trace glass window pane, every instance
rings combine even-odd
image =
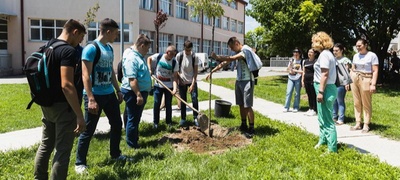
[[[42,26],[45,27],[54,27],[54,20],[42,20]]]
[[[7,26],[1,25],[0,26],[0,32],[7,32]]]
[[[31,26],[39,26],[40,24],[40,20],[31,20]]]
[[[8,33],[0,33],[0,40],[7,40],[8,39],[7,34]]]
[[[62,30],[63,29],[56,29],[56,36],[59,36],[61,34]]]
[[[125,31],[124,34],[124,42],[129,42],[129,32]]]
[[[32,27],[31,32],[31,40],[40,40],[40,29],[33,29]]]
[[[42,40],[50,40],[55,37],[54,33],[54,29],[50,29],[44,28],[42,30]]]
[[[7,49],[7,42],[3,43],[4,42],[0,42],[0,49]]]
[[[96,22],[90,22],[88,27],[91,28],[96,28]]]
[[[56,27],[63,27],[64,25],[67,21],[65,20],[56,20]]]
[[[96,31],[92,30],[89,30],[88,33],[88,41],[94,41],[92,40],[96,39],[97,36]]]

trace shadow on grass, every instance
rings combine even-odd
[[[255,127],[255,134],[258,136],[273,136],[278,133],[279,133],[279,130],[274,128],[272,128],[269,126],[262,125],[264,126],[259,126]]]

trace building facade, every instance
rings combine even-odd
[[[88,24],[88,33],[82,45],[83,46],[92,41],[98,36],[99,28],[99,22],[103,19],[108,17],[113,19],[123,27],[124,41],[122,49],[131,46],[139,33],[147,34],[155,43],[155,27],[153,21],[156,15],[157,3],[164,12],[168,13],[168,19],[165,27],[160,30],[159,43],[159,51],[163,52],[168,45],[172,44],[176,45],[178,50],[183,50],[183,41],[190,39],[194,44],[194,51],[211,53],[211,19],[206,17],[191,17],[191,11],[187,4],[187,0],[124,0],[124,23],[120,24],[120,1],[98,0],[70,0],[66,1],[62,0],[0,0],[0,77],[5,76],[22,74],[22,68],[27,57],[39,47],[52,38],[56,38],[61,33],[63,25],[68,19],[76,19],[82,22],[86,19],[87,12],[98,3],[100,7],[96,13],[95,22]],[[245,7],[248,4],[243,0],[237,0],[231,4],[223,0],[221,5],[225,11],[224,15],[216,19],[214,50],[218,54],[228,54],[228,48],[226,43],[229,37],[236,36],[242,43],[244,39]],[[120,37],[113,44],[115,59],[115,67],[121,57],[121,48]],[[149,54],[156,53],[154,42],[151,48]],[[203,31],[200,29],[203,22]]]
[[[159,45],[158,52],[164,52],[166,48],[170,43],[176,46],[178,51],[183,51],[183,44],[185,40],[191,40],[194,45],[193,52],[200,52],[211,53],[212,50],[218,54],[228,55],[229,53],[227,42],[230,37],[235,36],[243,43],[245,32],[245,8],[248,3],[243,0],[239,0],[229,3],[225,0],[222,0],[221,6],[224,10],[224,15],[215,19],[215,27],[214,48],[211,47],[212,33],[212,19],[206,16],[201,17],[200,15],[195,17],[192,16],[192,9],[186,5],[189,0],[139,0],[140,16],[140,33],[146,34],[154,42],[150,51],[151,54],[157,52],[155,44],[156,35],[155,26],[153,22],[156,16],[157,9],[162,11],[168,15],[168,19],[164,27],[159,30]]]

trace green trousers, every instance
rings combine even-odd
[[[333,104],[336,99],[337,95],[337,89],[336,85],[332,84],[327,84],[323,95],[323,102],[317,102],[318,118],[320,130],[320,135],[318,144],[322,145],[323,144],[327,144],[328,146],[328,150],[331,152],[337,152],[337,134],[336,130],[335,123],[333,120]],[[314,83],[316,93],[317,95],[319,90],[320,84],[318,83]]]

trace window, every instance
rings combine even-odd
[[[224,16],[222,18],[222,28],[225,30],[229,30],[229,18]]]
[[[220,54],[221,47],[219,46],[221,46],[221,42],[217,41],[214,41],[214,46],[213,50],[216,54]]]
[[[237,2],[236,1],[232,1],[229,6],[234,9],[237,9]]]
[[[176,39],[176,49],[179,51],[183,51],[184,49],[184,43],[188,38],[185,36],[178,36],[177,34]]]
[[[195,52],[199,52],[200,50],[200,39],[198,38],[191,38],[191,43],[192,41],[193,45],[192,51]]]
[[[222,4],[227,5],[228,5],[228,1],[226,0],[222,0]]]
[[[159,52],[165,52],[165,50],[166,50],[168,46],[172,44],[172,34],[159,33]]]
[[[92,41],[96,39],[98,36],[100,32],[99,26],[100,28],[100,23],[98,22],[92,22],[89,24],[88,31],[88,41]],[[131,37],[131,32],[129,24],[124,24],[124,42],[132,42]],[[120,42],[121,37],[120,36],[120,32],[114,42]],[[119,22],[119,27],[121,27],[121,25]]]
[[[219,17],[215,17],[215,27],[221,28],[221,18]]]
[[[131,33],[130,29],[129,24],[125,24],[123,25],[124,29],[124,42],[133,42],[130,39],[130,31]],[[116,38],[114,42],[121,42],[121,37],[120,32],[117,38]],[[120,23],[119,22],[119,26],[121,29],[119,30],[123,29],[121,27],[122,27]]]
[[[66,20],[57,20],[41,19],[37,20],[31,19],[30,22],[30,40],[39,41],[46,41],[56,37],[61,34],[63,27],[66,22]]]
[[[233,19],[231,19],[231,31],[236,32],[237,30],[237,29],[236,25],[237,21]]]
[[[228,55],[229,49],[228,44],[227,46],[227,42],[222,42],[222,50],[221,54],[224,55]]]
[[[211,52],[211,41],[209,40],[204,40],[203,47],[204,53],[210,54]]]
[[[211,25],[211,21],[210,18],[205,15],[204,16],[203,21],[204,25]]]
[[[244,33],[244,28],[243,24],[245,23],[238,21],[238,33]]]
[[[187,7],[186,3],[178,0],[176,0],[176,17],[179,18],[184,19],[188,19],[188,14]]]
[[[0,55],[2,50],[5,50],[9,49],[7,48],[8,36],[8,32],[7,21],[2,19],[0,19]]]
[[[140,0],[140,8],[142,9],[149,10],[153,11],[153,4],[154,0]]]
[[[153,51],[154,47],[154,43],[155,33],[154,31],[140,30],[140,34],[144,34],[150,39],[151,43],[151,44],[150,48],[148,52],[149,54],[153,54],[154,53]]]
[[[159,0],[161,1],[160,4],[160,8],[162,11],[168,15],[172,16],[173,15],[172,12],[172,3],[171,1],[173,0]]]

